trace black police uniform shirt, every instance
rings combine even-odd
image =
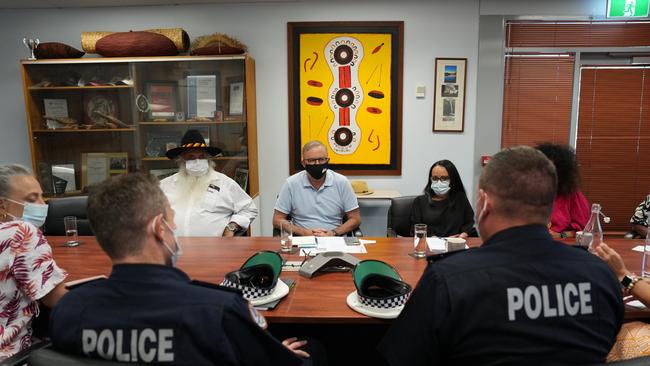
[[[114,266],[109,278],[86,284],[67,293],[53,309],[50,320],[50,333],[54,348],[64,352],[98,358],[129,362],[182,365],[300,365],[302,361],[268,333],[259,326],[265,324],[264,318],[257,313],[240,294],[211,285],[200,285],[191,282],[187,275],[181,271],[168,266],[145,264],[121,264]]]
[[[391,326],[378,348],[391,365],[513,365],[598,363],[604,361],[616,338],[624,313],[620,285],[614,274],[600,258],[586,251],[552,240],[544,225],[529,225],[507,229],[495,234],[478,249],[472,249],[437,260],[432,259],[400,316]]]

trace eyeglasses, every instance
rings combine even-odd
[[[430,178],[431,180],[431,182],[438,181],[448,181],[450,180],[449,176],[434,176]]]
[[[304,160],[307,165],[324,164],[328,162],[329,160],[329,158],[316,158],[312,159],[306,159]]]

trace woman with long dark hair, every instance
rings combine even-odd
[[[590,214],[590,207],[585,197],[579,190],[580,177],[575,152],[570,146],[548,143],[543,143],[535,147],[547,156],[546,157],[554,163],[556,170],[558,179],[557,192],[553,208],[549,225],[549,230],[552,236],[557,237],[574,237],[576,231],[582,230],[588,221]]]
[[[465,238],[469,236],[475,236],[476,232],[474,228],[474,212],[467,198],[465,189],[459,174],[454,164],[448,160],[441,160],[434,163],[430,168],[423,194],[415,199],[412,207],[410,220],[412,225],[420,223],[427,224],[428,235],[442,237],[457,236]]]

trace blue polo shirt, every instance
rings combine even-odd
[[[349,181],[345,176],[328,169],[326,175],[324,183],[317,191],[311,184],[304,170],[289,177],[282,187],[274,209],[291,216],[295,225],[309,229],[314,229],[318,228],[331,230],[341,225],[345,214],[359,207],[356,196]]]
[[[50,335],[55,349],[68,353],[125,362],[179,365],[300,365],[302,361],[257,324],[265,322],[240,294],[214,285],[192,282],[185,273],[172,267],[148,264],[121,264],[114,266],[110,278],[86,284],[67,293],[53,309],[50,320]]]

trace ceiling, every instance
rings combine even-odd
[[[223,4],[234,3],[260,3],[283,2],[298,2],[303,0],[0,0],[0,9],[42,9],[65,8],[92,7],[111,7],[134,6],[172,5],[204,4],[213,3],[219,3]]]

